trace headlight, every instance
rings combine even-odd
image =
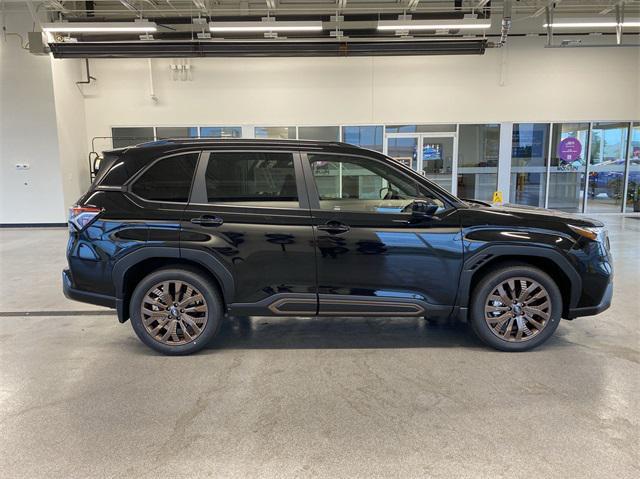
[[[605,227],[594,227],[582,226],[568,225],[572,230],[580,235],[593,241],[597,241],[603,243],[607,243],[607,231]]]

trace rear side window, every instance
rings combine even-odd
[[[162,159],[156,162],[137,179],[132,187],[132,192],[137,195],[145,199],[155,201],[178,202],[188,202],[191,185],[197,162],[199,153],[189,153],[175,156]]]
[[[206,172],[206,183],[208,202],[213,203],[223,202],[248,206],[295,207],[299,206],[295,175],[295,171],[292,154],[288,153],[264,152],[212,152],[209,161]]]
[[[116,159],[112,166],[100,182],[100,186],[121,186],[125,183],[129,176],[126,166],[126,162]]]

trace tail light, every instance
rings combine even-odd
[[[70,230],[73,232],[72,224],[76,231],[81,231],[97,217],[104,209],[93,206],[82,206],[74,205],[69,210],[69,218]]]

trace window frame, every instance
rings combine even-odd
[[[299,151],[288,149],[277,148],[272,149],[256,148],[232,148],[228,149],[203,149],[194,177],[189,204],[192,205],[222,208],[232,208],[292,211],[309,210],[309,202],[306,185],[302,169],[302,162]],[[298,198],[298,205],[291,207],[280,207],[266,206],[257,204],[252,206],[235,204],[232,202],[209,202],[208,197],[206,181],[206,173],[211,156],[217,153],[278,153],[291,154],[294,167],[294,174]]]
[[[313,173],[311,165],[310,155],[319,155],[334,156],[342,158],[358,158],[372,161],[392,169],[396,173],[410,182],[414,182],[424,188],[445,205],[445,209],[437,215],[440,215],[450,212],[455,207],[449,199],[445,197],[427,183],[423,177],[417,178],[406,173],[403,168],[384,160],[370,156],[347,153],[320,151],[302,151],[300,155],[306,182],[306,186],[310,208],[317,211],[326,212],[330,211],[320,207],[320,199]],[[388,216],[388,213],[352,210],[331,211],[338,214],[342,213],[349,214],[366,214],[378,216]]]
[[[199,149],[195,150],[190,150],[171,153],[154,159],[129,178],[120,189],[126,193],[146,203],[163,204],[173,204],[186,205],[190,203],[194,188],[195,181],[202,158],[202,150]],[[178,156],[188,155],[190,154],[197,154],[196,162],[196,166],[193,173],[189,190],[187,202],[157,200],[153,200],[142,197],[135,193],[132,188],[139,179],[158,162]]]

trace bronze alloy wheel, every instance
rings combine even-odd
[[[524,342],[536,337],[547,325],[551,317],[551,301],[548,291],[538,282],[528,277],[514,277],[503,281],[489,294],[485,302],[484,318],[493,334],[504,341],[515,342]]]
[[[192,285],[184,281],[165,281],[155,285],[147,291],[142,301],[141,310],[142,323],[150,337],[163,344],[170,346],[182,345],[191,342],[200,336],[206,325],[208,317],[208,310],[207,303],[202,293]]]

